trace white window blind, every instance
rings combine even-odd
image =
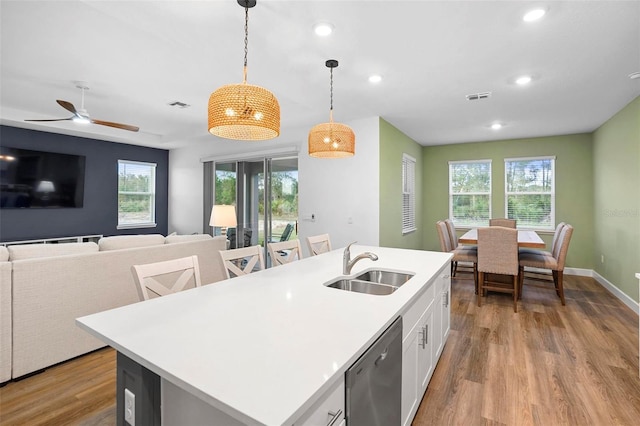
[[[488,226],[491,215],[491,160],[477,160],[473,161],[449,161],[449,216],[456,226],[466,227]]]
[[[402,233],[404,234],[412,232],[416,230],[415,209],[415,175],[416,159],[406,154],[403,154],[402,163]]]
[[[118,229],[156,226],[155,219],[155,201],[156,183],[155,178],[156,164],[122,160],[118,160]]]
[[[554,230],[555,218],[555,157],[536,157],[534,158],[519,158],[505,159],[505,216],[512,219],[516,219],[518,228],[543,229]]]

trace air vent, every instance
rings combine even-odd
[[[173,107],[186,108],[190,107],[190,105],[179,101],[173,101],[172,103],[171,101],[168,105]]]
[[[491,96],[491,92],[481,92],[483,93],[479,93],[466,95],[466,99],[470,101],[475,100],[480,100],[489,98]]]

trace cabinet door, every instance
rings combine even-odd
[[[419,386],[417,368],[419,347],[418,342],[419,327],[415,327],[410,333],[403,342],[402,377],[402,404],[401,417],[403,426],[410,426],[412,421],[420,400],[418,396]]]
[[[448,336],[450,329],[451,295],[451,278],[449,274],[445,274],[442,279],[442,291],[443,295],[442,300],[443,304],[442,315],[442,341],[443,347]]]
[[[421,326],[419,331],[420,333],[418,337],[418,368],[419,394],[420,400],[425,391],[432,374],[434,365],[433,360],[433,348],[434,338],[433,315],[434,309],[433,304],[424,314],[420,322]]]

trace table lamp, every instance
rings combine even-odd
[[[226,235],[227,227],[236,227],[237,225],[235,206],[231,205],[214,205],[211,212],[210,220],[209,224],[213,227],[221,227],[221,235]]]

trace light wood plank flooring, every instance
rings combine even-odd
[[[450,336],[414,422],[415,426],[444,425],[640,425],[640,379],[638,375],[638,317],[591,278],[567,276],[565,280],[566,307],[562,307],[554,291],[526,285],[518,314],[514,313],[510,295],[491,293],[477,308],[472,281],[458,278],[452,282],[452,327]],[[115,352],[110,349],[104,349],[51,368],[41,373],[0,388],[0,425],[115,425]]]

